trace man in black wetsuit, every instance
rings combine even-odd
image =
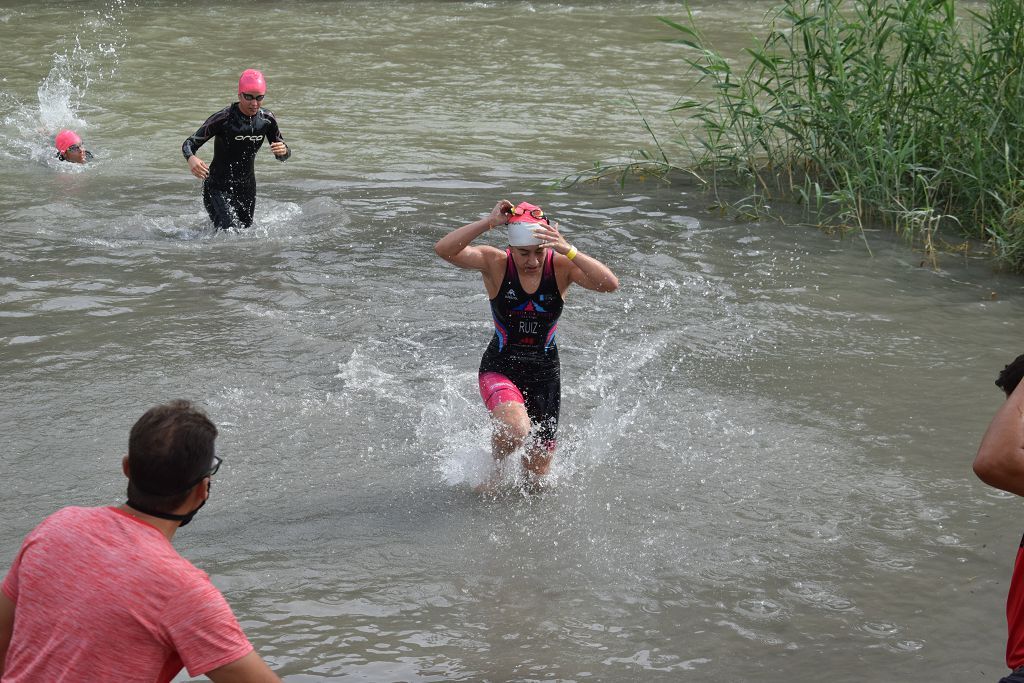
[[[282,162],[290,157],[290,150],[284,142],[275,115],[261,107],[267,87],[262,73],[251,68],[242,73],[239,82],[238,101],[209,117],[199,129],[182,144],[182,152],[194,176],[204,180],[203,191],[204,205],[216,228],[249,227],[252,223],[256,197],[254,162],[256,154],[266,138],[275,157]],[[211,138],[215,138],[214,158],[209,166],[196,155],[196,150]]]

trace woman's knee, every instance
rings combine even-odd
[[[530,423],[529,418],[520,418],[504,419],[496,421],[494,426],[496,435],[503,440],[513,445],[517,448],[522,445],[530,432]]]

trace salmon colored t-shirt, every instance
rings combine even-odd
[[[253,650],[222,594],[212,585],[208,576],[178,554],[166,537],[156,528],[113,507],[92,508],[67,507],[53,514],[28,534],[1,588],[15,604],[14,628],[2,677],[2,682],[73,681],[168,682],[185,666],[191,676],[198,676],[243,657]]]

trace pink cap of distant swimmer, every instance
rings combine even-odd
[[[239,81],[239,93],[249,93],[264,94],[266,90],[266,85],[264,77],[260,71],[253,69],[247,69],[241,75]]]
[[[63,130],[55,137],[55,145],[58,151],[62,154],[66,152],[68,148],[74,145],[81,144],[82,140],[74,131],[68,130]]]

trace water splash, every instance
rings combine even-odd
[[[632,345],[628,337],[611,344],[601,340],[595,349],[568,348],[575,361],[586,365],[568,385],[563,384],[563,410],[559,430],[558,449],[544,484],[549,488],[572,486],[616,453],[615,445],[622,434],[629,433],[638,416],[647,388],[626,379],[643,375],[642,369],[661,354],[663,344]],[[477,392],[475,372],[436,372],[441,386],[435,390],[438,400],[423,407],[416,430],[417,439],[426,451],[435,453],[436,468],[447,485],[475,487],[482,484],[496,466],[500,490],[517,491],[527,483],[520,464],[522,454],[517,451],[498,464],[492,463],[490,451],[491,424]],[[651,393],[657,394],[660,385],[656,384]]]
[[[71,128],[80,131],[90,125],[80,114],[92,84],[115,78],[119,65],[119,53],[128,45],[128,35],[123,18],[132,5],[125,0],[109,0],[100,10],[83,10],[81,20],[72,22],[77,30],[63,39],[62,46],[52,56],[51,68],[36,90],[37,102],[23,102],[11,93],[0,91],[0,103],[7,112],[2,121],[3,128],[0,132],[0,155],[18,159],[32,159],[46,162],[53,159],[53,136],[62,129]]]
[[[82,47],[80,36],[75,36],[73,45],[69,51],[53,55],[53,64],[50,71],[37,88],[38,109],[37,124],[48,132],[53,132],[65,128],[81,128],[87,123],[78,117],[78,112],[92,79],[89,72],[89,67],[95,60],[93,53]]]

